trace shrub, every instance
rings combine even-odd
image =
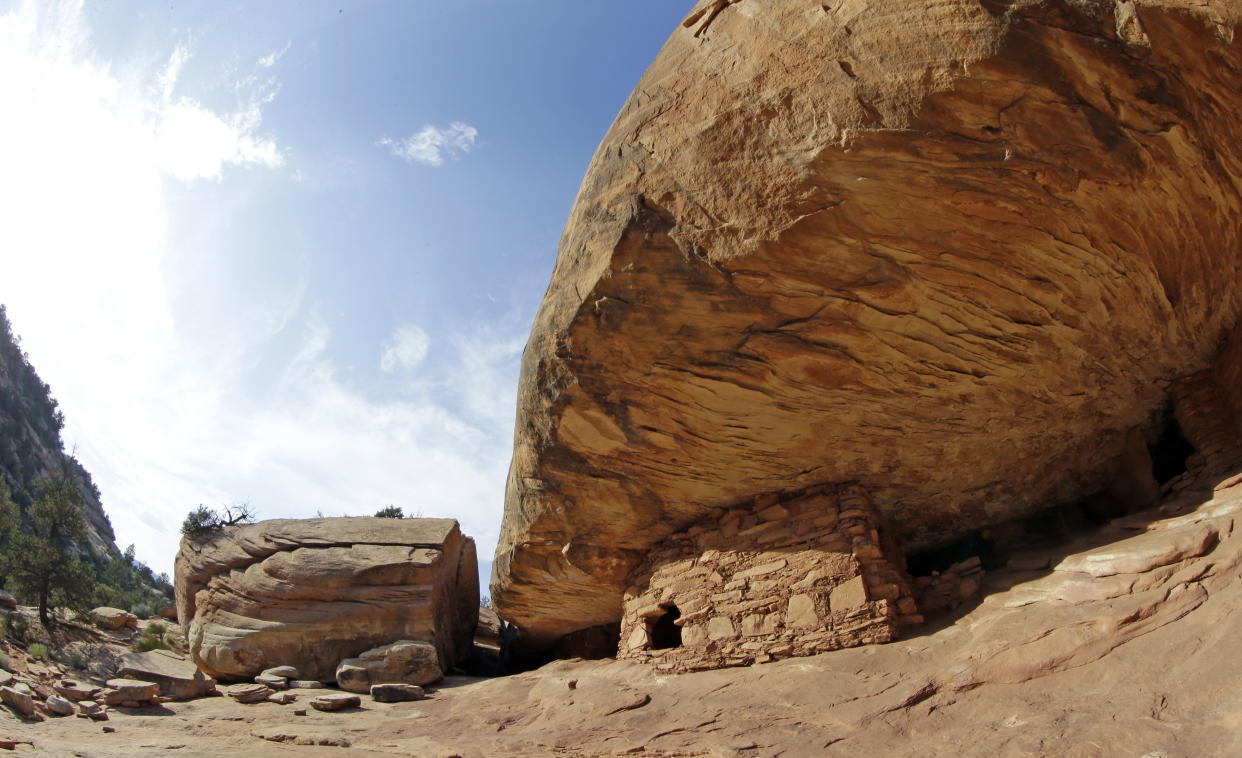
[[[19,613],[7,613],[3,619],[4,636],[13,638],[16,641],[22,643],[26,642],[29,630],[29,623],[25,616]]]
[[[154,613],[151,605],[146,603],[139,603],[132,607],[131,612],[140,619],[148,619],[152,617]]]
[[[183,522],[181,529],[182,534],[191,538],[204,536],[228,526],[245,523],[251,523],[255,520],[249,505],[244,503],[238,506],[224,508],[218,512],[201,505],[191,511]]]
[[[30,644],[28,649],[28,653],[31,657],[38,658],[48,658],[48,649],[46,645],[42,643],[35,642]]]
[[[161,623],[152,623],[147,626],[134,644],[134,649],[139,652],[146,652],[156,649],[168,649],[163,639],[165,628]]]
[[[375,517],[386,518],[404,518],[403,508],[393,505],[389,505],[374,513]]]

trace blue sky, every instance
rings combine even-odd
[[[557,242],[589,158],[639,77],[692,4],[673,0],[455,0],[451,2],[100,2],[0,3],[0,198],[0,297],[32,361],[67,414],[66,441],[96,478],[121,547],[134,542],[139,559],[170,574],[181,520],[193,506],[249,503],[261,518],[363,515],[393,503],[411,513],[458,518],[489,561],[498,535],[512,434],[518,360],[555,259]]]

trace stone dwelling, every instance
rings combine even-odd
[[[921,623],[897,547],[880,535],[874,504],[859,485],[825,485],[781,499],[774,495],[761,496],[747,506],[713,512],[693,527],[673,535],[652,550],[634,574],[634,584],[625,593],[618,657],[649,662],[664,670],[680,671],[741,665],[895,639],[901,626]]]

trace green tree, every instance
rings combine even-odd
[[[36,499],[27,512],[27,530],[15,534],[9,553],[11,575],[25,595],[36,599],[42,624],[46,627],[53,623],[49,612],[59,605],[84,611],[89,604],[95,584],[94,571],[79,558],[88,537],[81,494],[68,477],[39,480],[35,485]]]
[[[403,508],[393,505],[389,505],[374,513],[375,517],[388,518],[404,518]]]

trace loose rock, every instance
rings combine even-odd
[[[347,691],[365,693],[369,691],[372,683],[402,683],[420,685],[429,684],[443,677],[443,668],[436,647],[428,643],[408,640],[402,640],[363,652],[359,657],[347,659],[341,662],[336,672],[337,685]]]
[[[361,698],[355,695],[340,693],[316,697],[309,701],[311,707],[321,711],[336,711],[354,707],[358,707],[361,703]]]
[[[215,691],[216,682],[201,671],[193,664],[172,652],[163,650],[154,650],[144,653],[129,653],[122,656],[118,674],[136,680],[157,683],[160,694],[175,700],[186,700],[205,696]]]

